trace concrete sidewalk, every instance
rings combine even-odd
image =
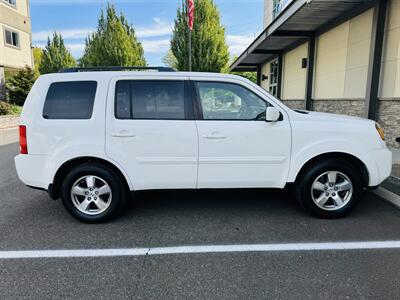
[[[393,159],[392,176],[388,178],[385,182],[383,182],[377,190],[373,191],[373,193],[397,208],[400,208],[400,150],[396,149],[391,149],[393,155]]]
[[[15,128],[18,127],[19,120],[20,118],[19,116],[7,115],[5,116],[0,116],[0,130],[3,129]]]
[[[14,127],[12,128],[4,129],[0,129],[0,145],[5,145],[13,143],[18,142],[19,136],[18,127]]]
[[[0,116],[0,145],[4,145],[17,142],[19,138],[18,128],[20,117],[18,116],[8,115],[4,115],[6,116]]]

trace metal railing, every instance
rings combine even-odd
[[[135,71],[133,70],[140,71],[146,71],[146,70],[162,72],[174,72],[176,71],[172,68],[168,67],[152,67],[130,66],[124,67],[116,66],[106,66],[102,67],[76,67],[64,69],[60,70],[59,73],[65,73],[82,72],[86,72],[107,71]]]

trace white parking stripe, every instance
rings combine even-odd
[[[317,251],[340,250],[363,250],[386,249],[400,249],[400,241],[367,241],[363,242],[338,242],[316,243],[298,243],[276,244],[254,244],[232,245],[188,246],[168,247],[146,248],[96,249],[66,250],[40,250],[18,251],[0,251],[0,259],[5,259],[60,258],[89,257],[110,257],[133,256],[177,254],[212,253],[252,252],[268,252],[291,251]]]

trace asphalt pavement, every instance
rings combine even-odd
[[[134,194],[123,214],[119,219],[107,224],[88,225],[78,222],[67,214],[60,201],[50,200],[46,193],[25,187],[17,178],[13,160],[18,150],[18,144],[0,145],[0,251],[32,250],[93,249],[167,247],[191,245],[221,245],[346,242],[358,241],[400,241],[400,211],[367,192],[353,213],[346,218],[337,220],[322,220],[311,217],[302,211],[288,192],[273,190],[176,191],[154,191]],[[294,299],[367,299],[374,298],[387,299],[400,298],[400,249],[386,249],[364,250],[353,250],[297,251],[177,254],[145,256],[72,258],[0,259],[0,294],[2,299],[28,298],[44,299],[67,298],[115,299],[120,298],[149,299],[256,299],[261,298]]]

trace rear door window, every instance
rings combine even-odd
[[[115,117],[119,119],[157,119],[184,120],[191,110],[185,99],[185,81],[161,80],[121,80],[116,83],[115,110]]]
[[[45,101],[43,112],[43,117],[46,119],[91,119],[97,87],[97,81],[74,81],[72,82],[60,82],[52,83],[49,88]]]

